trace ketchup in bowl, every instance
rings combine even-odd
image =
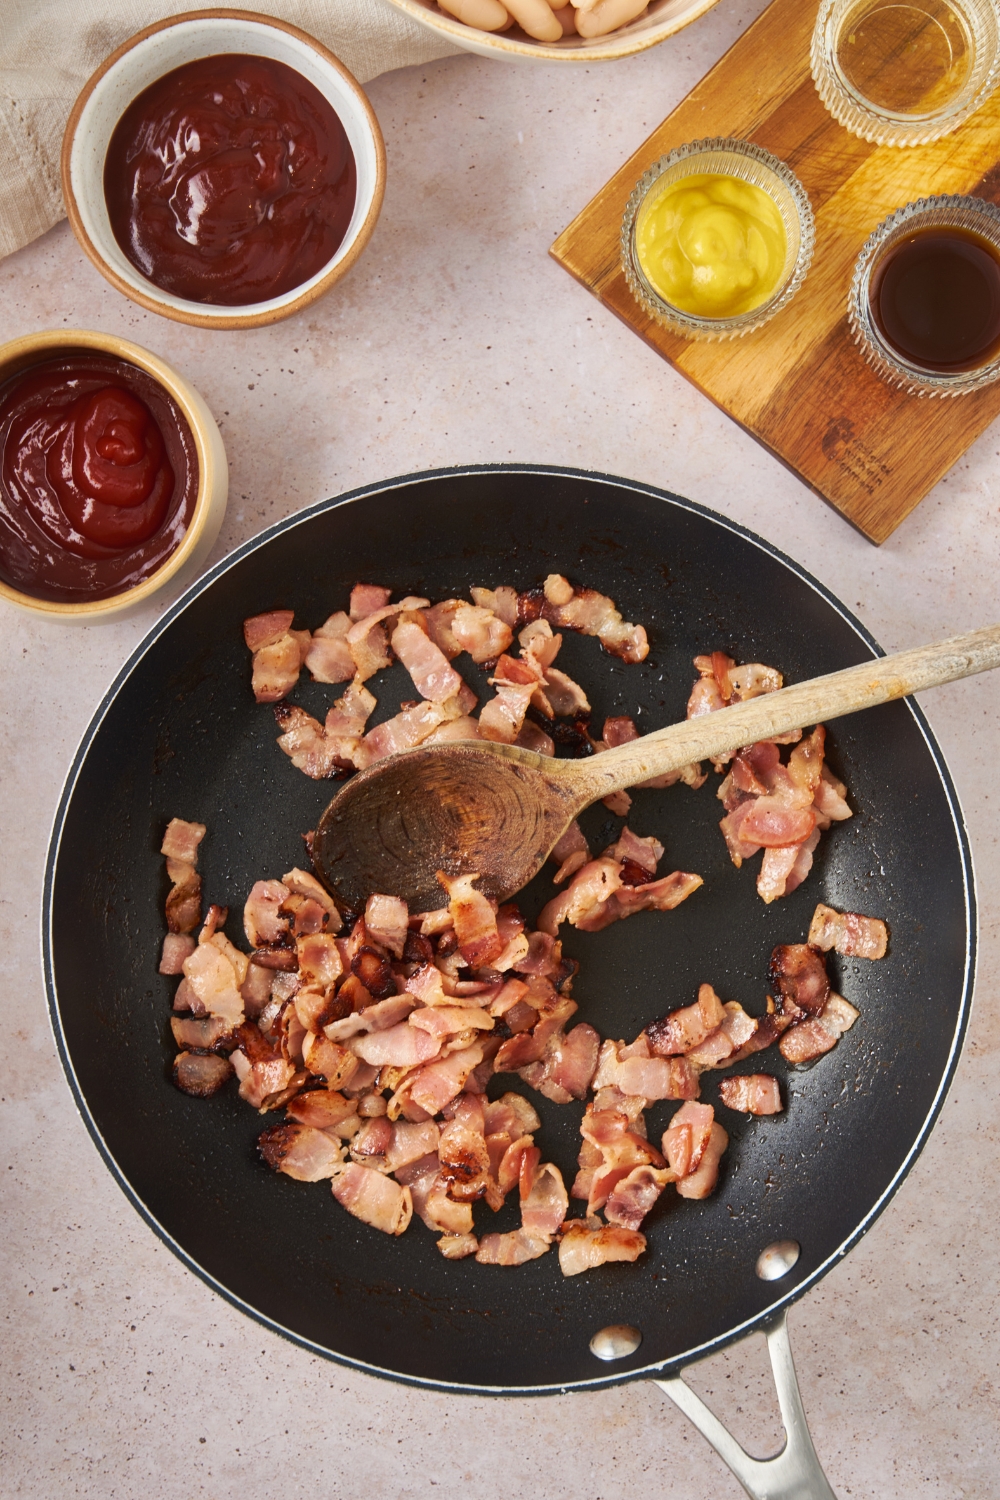
[[[182,538],[194,512],[198,489],[198,466],[193,435],[175,401],[152,377],[126,362],[106,355],[81,351],[35,365],[0,385],[0,579],[33,597],[69,603],[108,598],[147,579],[167,560]]]
[[[157,79],[130,104],[112,133],[105,161],[104,190],[112,230],[121,249],[138,271],[161,289],[189,301],[228,306],[250,305],[281,296],[309,280],[331,260],[346,235],[355,205],[357,185],[356,162],[343,125],[331,104],[312,83],[286,64],[260,56],[223,54],[194,60]]]

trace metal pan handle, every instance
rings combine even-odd
[[[766,1329],[767,1343],[786,1440],[784,1449],[768,1461],[751,1458],[724,1426],[679,1375],[654,1382],[695,1425],[735,1475],[752,1500],[838,1500],[822,1470],[811,1439],[794,1368],[785,1314],[781,1312]]]

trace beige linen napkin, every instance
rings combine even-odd
[[[131,35],[159,19],[191,8],[164,0],[0,0],[0,257],[10,254],[46,231],[65,214],[60,185],[60,150],[66,121],[79,91],[104,58]],[[459,51],[391,6],[387,0],[270,0],[264,4],[237,0],[238,8],[270,14],[302,27],[331,49],[362,83],[394,68],[426,62]]]

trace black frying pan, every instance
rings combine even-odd
[[[604,654],[593,639],[568,636],[559,663],[588,688],[598,727],[608,713],[636,713],[643,732],[683,717],[696,653],[715,648],[780,667],[790,682],[849,666],[880,650],[852,615],[809,575],[754,535],[676,496],[605,476],[524,467],[461,470],[404,478],[324,503],[278,524],[219,564],[166,614],[120,673],[78,750],[58,811],[45,877],[44,957],[53,1024],[70,1085],[100,1152],[137,1209],[186,1264],[241,1309],[312,1351],[391,1378],[473,1392],[531,1394],[667,1374],[761,1326],[821,1277],[876,1219],[924,1144],[953,1073],[966,1022],[974,962],[975,922],[971,864],[960,809],[940,752],[917,706],[901,701],[837,722],[828,742],[832,767],[847,782],[856,817],[823,837],[811,878],[794,895],[765,907],[756,894],[754,869],[734,870],[719,832],[715,785],[636,793],[629,825],[666,843],[665,867],[702,872],[706,885],[674,913],[644,913],[594,936],[568,930],[564,946],[583,965],[573,993],[602,1036],[632,1038],[648,1020],[692,999],[701,981],[761,1014],[772,945],[803,939],[816,901],[885,917],[891,929],[891,953],[880,963],[832,959],[833,982],[862,1012],[854,1029],[809,1071],[789,1073],[776,1050],[742,1065],[779,1072],[788,1094],[787,1114],[750,1123],[718,1104],[715,1073],[702,1086],[732,1136],[718,1192],[701,1204],[666,1195],[646,1225],[650,1250],[641,1260],[563,1280],[554,1252],[515,1271],[443,1260],[422,1224],[391,1240],[340,1210],[325,1184],[303,1185],[271,1173],[254,1150],[262,1121],[230,1090],[204,1103],[171,1087],[168,1015],[174,982],[157,975],[166,884],[157,846],[171,815],[207,823],[202,859],[206,899],[230,904],[234,939],[249,885],[303,861],[302,833],[313,827],[334,787],[305,779],[276,748],[272,712],[252,702],[241,620],[270,607],[295,607],[298,622],[316,627],[360,578],[436,599],[503,582],[525,589],[555,569],[613,596],[627,618],[647,625],[651,656],[637,668]],[[530,1096],[543,1118],[543,1152],[573,1177],[581,1109]],[[642,1330],[638,1351],[608,1367],[589,1351],[594,1331],[621,1322]],[[754,1273],[760,1249],[784,1238],[800,1242],[802,1256],[783,1281],[767,1284]],[[413,691],[399,667],[376,690],[382,719]],[[610,842],[621,823],[599,806],[584,816],[593,849]],[[320,715],[341,690],[301,682],[292,698]],[[476,1222],[503,1230],[519,1221],[514,1204],[494,1216],[480,1204]],[[530,919],[552,889],[543,873],[521,900]],[[656,1140],[675,1106],[654,1105],[646,1118]],[[492,1082],[491,1094],[522,1085],[509,1074]]]

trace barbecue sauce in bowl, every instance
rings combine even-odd
[[[37,598],[66,603],[106,599],[137,585],[157,571],[177,548],[194,514],[200,476],[193,435],[175,401],[153,378],[136,367],[107,355],[81,351],[33,365],[0,385],[0,579],[17,590]]]
[[[286,64],[261,56],[224,54],[193,60],[158,79],[131,102],[112,133],[105,161],[104,192],[112,230],[120,248],[139,272],[162,290],[189,301],[226,306],[252,305],[284,295],[314,277],[335,255],[349,229],[357,194],[356,162],[343,125],[332,105],[312,83]]]
[[[881,336],[896,354],[916,367],[933,373],[948,374],[974,370],[986,365],[1000,353],[1000,254],[986,238],[968,229],[947,226],[922,228],[891,245],[875,267],[868,296],[872,317]]]

